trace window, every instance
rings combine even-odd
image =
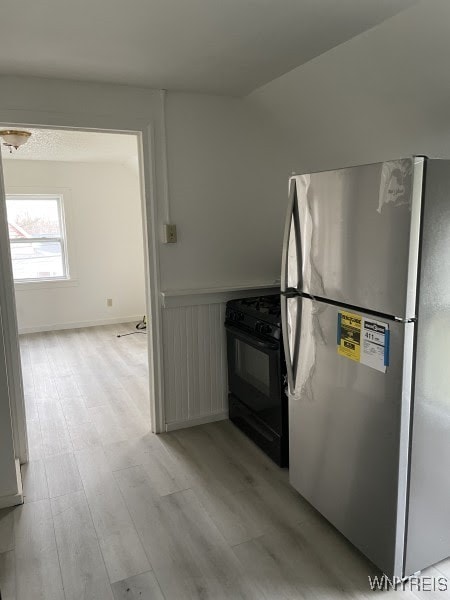
[[[9,234],[14,280],[20,282],[50,280],[60,280],[69,278],[67,263],[62,195],[7,195],[6,200]]]

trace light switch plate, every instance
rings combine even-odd
[[[164,229],[164,243],[176,243],[177,241],[177,229],[175,224],[165,224]]]

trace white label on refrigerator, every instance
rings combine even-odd
[[[390,333],[388,324],[371,319],[363,318],[361,334],[361,340],[360,363],[364,364],[379,371],[384,372],[389,364],[389,351]]]

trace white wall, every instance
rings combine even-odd
[[[446,0],[423,0],[419,4],[264,86],[249,96],[248,101],[265,112],[266,118],[278,127],[289,155],[287,169],[302,172],[370,162],[416,153],[445,157],[450,156],[450,80],[448,64],[450,53],[450,3]]]
[[[179,242],[175,245],[161,247],[161,276],[163,290],[206,288],[239,284],[274,282],[279,276],[286,190],[289,171],[283,158],[283,148],[274,131],[270,130],[258,111],[242,99],[193,94],[167,93],[167,145],[171,220],[178,225]]]
[[[138,174],[128,166],[117,164],[77,163],[42,161],[4,160],[4,169],[6,193],[45,193],[62,192],[64,200],[70,273],[75,285],[60,287],[59,283],[16,285],[16,302],[20,331],[42,330],[91,324],[132,320],[145,313],[145,284],[143,238],[140,191]],[[106,298],[113,298],[113,307],[107,307]]]

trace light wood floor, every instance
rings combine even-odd
[[[299,599],[372,598],[367,577],[378,572],[331,527],[288,485],[287,472],[279,469],[229,422],[216,423],[158,436],[150,434],[145,335],[137,335],[116,339],[116,333],[131,330],[126,325],[30,335],[21,337],[30,447],[30,463],[23,468],[25,505],[0,512],[0,584],[3,600],[203,599]],[[444,599],[450,592],[389,592],[395,598]],[[450,560],[427,571],[426,575],[450,577]]]

